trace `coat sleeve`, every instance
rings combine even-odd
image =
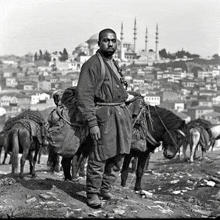
[[[98,83],[100,79],[100,65],[97,61],[99,60],[91,59],[82,65],[84,66],[82,66],[77,86],[77,91],[76,95],[78,108],[79,110],[82,114],[83,119],[88,122],[89,127],[92,127],[98,125],[96,116],[95,111],[95,101],[94,103],[95,97],[95,92],[97,88]]]

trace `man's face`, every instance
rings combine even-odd
[[[98,43],[98,44],[100,48],[100,50],[104,56],[108,57],[112,56],[115,52],[117,48],[117,39],[115,34],[106,32],[104,34],[103,32],[101,39]]]

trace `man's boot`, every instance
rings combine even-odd
[[[101,199],[102,198],[104,200],[120,200],[120,198],[119,197],[114,195],[111,193],[110,192],[101,190],[99,195]]]
[[[87,194],[87,205],[91,207],[92,208],[100,208],[101,206],[101,202],[97,194]]]

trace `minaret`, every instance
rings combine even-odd
[[[155,40],[156,46],[155,50],[156,56],[156,61],[158,58],[158,33],[159,35],[158,30],[158,23],[156,26],[156,42]]]
[[[135,19],[134,26],[134,51],[136,54],[136,42],[137,36],[136,38],[137,32],[136,21],[136,17]]]
[[[120,54],[120,58],[123,62],[124,58],[124,54],[123,41],[124,37],[123,39],[124,32],[123,34],[123,23],[121,23],[121,39],[120,37],[121,43]]]
[[[147,48],[148,36],[148,29],[146,28],[145,42],[145,52],[147,52]]]

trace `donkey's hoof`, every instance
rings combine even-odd
[[[36,174],[32,174],[32,178],[34,178],[38,176]]]

